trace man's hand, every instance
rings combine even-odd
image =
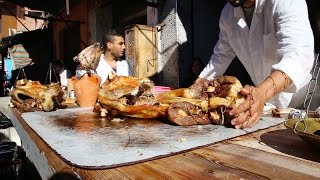
[[[231,121],[235,128],[240,128],[251,127],[258,122],[263,111],[264,106],[267,101],[280,92],[284,90],[289,87],[292,82],[288,75],[281,71],[275,70],[261,83],[255,87],[246,85],[241,91],[241,92],[246,98],[245,102],[241,104],[237,107],[230,111],[230,115],[238,116]]]
[[[230,115],[233,115],[237,117],[233,119],[232,118],[231,124],[235,126],[235,128],[239,129],[240,128],[245,128],[254,126],[259,120],[262,114],[263,110],[263,108],[266,102],[265,91],[264,89],[252,86],[246,85],[241,91],[240,93],[246,97],[246,100],[241,104],[230,111]]]

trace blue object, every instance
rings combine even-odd
[[[6,80],[10,80],[12,78],[13,62],[11,59],[12,58],[4,58],[4,68]]]

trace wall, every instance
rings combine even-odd
[[[64,40],[61,34],[64,30],[69,28],[72,26],[76,25],[78,23],[71,23],[74,22],[81,22],[80,27],[80,42],[73,42],[75,43],[79,43],[80,48],[83,49],[88,46],[88,16],[87,4],[87,0],[82,0],[78,2],[80,3],[73,4],[70,8],[70,14],[66,16],[66,13],[64,9],[62,15],[61,13],[62,20],[71,21],[73,22],[54,21],[54,33],[56,45],[56,52],[57,58],[63,59],[63,51],[60,50],[64,49],[62,45]]]
[[[63,61],[65,63],[66,67],[70,69],[74,74],[77,63],[73,62],[73,57],[77,55],[83,49],[89,45],[88,16],[88,0],[80,0],[78,3],[70,5],[70,11],[69,15],[66,14],[66,10],[63,9],[61,15],[56,18],[61,19],[61,21],[54,21],[53,27],[54,41],[54,59],[58,59]]]
[[[179,58],[178,52],[179,44],[177,40],[177,28],[176,4],[176,0],[168,0],[163,2],[163,3],[159,9],[160,14],[159,17],[159,22],[163,25],[161,31],[159,31],[159,38],[160,42],[159,47],[159,58],[158,62],[159,80],[160,85],[173,87],[177,88],[179,85],[179,77],[178,56]]]
[[[191,67],[192,57],[200,57],[204,64],[208,62],[212,53],[213,47],[218,39],[219,33],[219,28],[218,24],[221,10],[226,2],[223,1],[219,2],[213,1],[179,0],[168,0],[163,2],[162,6],[158,9],[159,13],[160,24],[164,25],[160,33],[160,45],[161,51],[159,59],[159,65],[160,81],[162,85],[176,87],[185,87],[187,86],[186,82],[191,71]]]
[[[32,15],[32,10],[31,10],[28,8],[17,7],[18,20],[16,30],[17,28],[17,32],[23,32],[30,31],[42,28],[44,24],[44,20],[40,19],[36,19],[29,17],[23,15],[25,14]],[[40,16],[43,15],[45,14],[41,11],[33,10],[38,13],[36,14]]]
[[[11,36],[15,35],[14,34],[28,31],[32,31],[38,29],[42,27],[44,23],[44,20],[36,19],[30,17],[24,16],[24,14],[28,14],[26,10],[30,10],[27,8],[23,8],[10,3],[6,3],[5,6],[11,11],[9,11],[5,8],[1,8],[2,13],[1,15],[2,27],[0,35],[0,39],[5,37],[10,36],[9,29],[9,28],[12,29]],[[38,12],[41,13],[41,11]]]
[[[103,33],[107,30],[112,28],[112,22],[113,24],[112,17],[112,10],[113,12],[112,6],[113,5],[109,4],[108,5],[96,8],[90,10],[89,15],[89,23],[88,21],[89,27],[89,32],[90,36],[89,38],[89,42],[92,43],[95,41],[102,42]]]
[[[5,37],[9,36],[9,28],[11,28],[16,29],[17,25],[17,21],[15,17],[10,14],[6,9],[2,8],[1,11],[1,19],[2,27],[1,31],[0,36],[1,39]],[[10,5],[12,6],[7,5],[8,8],[15,14],[16,14],[16,6]]]

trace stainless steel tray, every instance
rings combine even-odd
[[[298,135],[303,139],[315,145],[320,148],[320,107],[315,111],[313,112],[309,111],[309,109],[315,89],[317,85],[317,81],[319,76],[320,70],[319,52],[316,57],[315,63],[316,63],[313,69],[311,82],[310,80],[308,87],[308,91],[305,97],[304,103],[303,110],[295,110],[291,111],[288,115],[288,120],[284,122],[284,123],[286,127],[291,129]]]
[[[289,113],[288,120],[285,121],[284,124],[287,128],[291,129],[304,140],[310,143],[311,143],[319,148],[320,148],[320,119],[319,115],[315,112],[309,112],[308,115],[308,117],[294,118],[290,118],[290,114]]]

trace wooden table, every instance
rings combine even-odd
[[[15,109],[7,108],[2,104],[8,100],[0,97],[1,112],[11,119],[23,143],[28,156],[35,166],[43,179],[47,179],[53,175],[65,173],[79,177],[81,179],[176,179],[320,179],[320,155],[319,150],[304,141],[291,131],[280,125],[229,140],[217,143],[213,145],[164,158],[154,160],[127,166],[109,169],[93,170],[77,168],[66,163],[31,129],[21,117],[19,112]]]

